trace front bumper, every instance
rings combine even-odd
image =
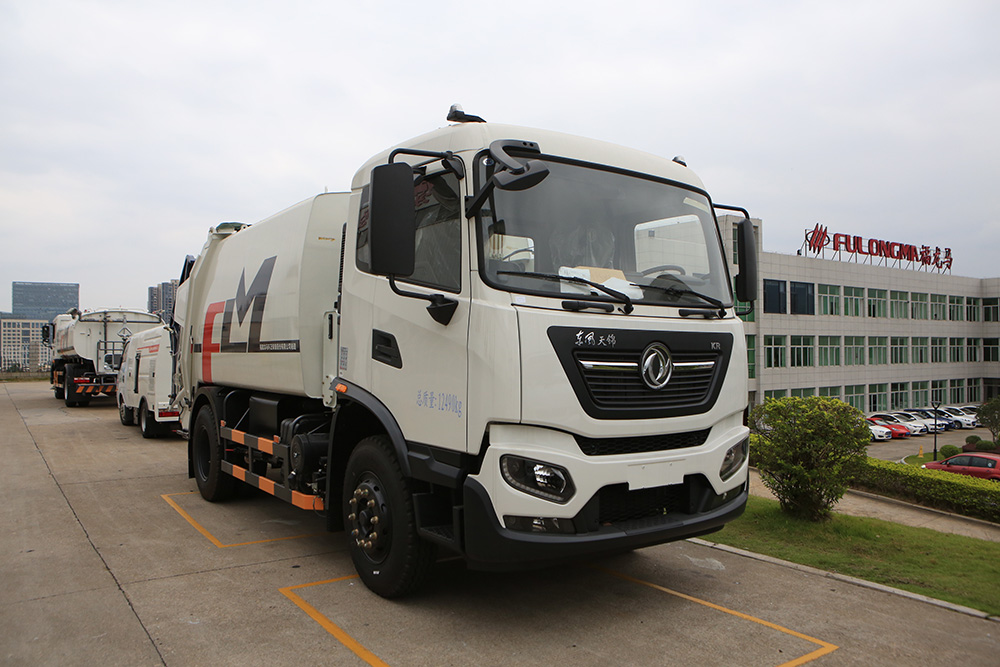
[[[476,479],[467,478],[464,487],[464,529],[465,555],[470,568],[485,570],[510,570],[532,568],[582,558],[589,558],[693,537],[717,531],[726,523],[739,517],[744,511],[748,496],[749,483],[718,496],[703,477],[694,475],[685,478],[684,483],[677,486],[678,506],[659,515],[609,522],[599,520],[601,499],[599,495],[571,520],[577,531],[573,534],[528,532],[510,529],[501,525],[487,491]]]

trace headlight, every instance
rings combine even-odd
[[[501,473],[506,483],[518,490],[540,498],[561,504],[567,503],[576,491],[568,471],[561,467],[512,455],[503,455],[500,460]]]
[[[742,465],[746,459],[748,454],[748,438],[730,448],[725,455],[720,470],[720,478],[724,481],[731,477]]]

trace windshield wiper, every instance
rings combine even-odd
[[[709,307],[718,308],[723,311],[725,307],[721,301],[712,297],[687,288],[681,288],[674,286],[650,285],[641,285],[632,283],[635,287],[656,289],[672,296],[680,297],[681,296],[693,296],[704,301],[710,305],[691,305],[695,307],[705,308]]]
[[[568,276],[557,274],[500,270],[496,272],[499,275],[513,275],[568,282],[587,285],[596,289],[620,301],[624,304],[621,310],[625,315],[630,314],[634,309],[631,299],[625,294],[601,284],[576,276]]]

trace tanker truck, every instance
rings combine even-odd
[[[462,556],[472,569],[499,570],[530,568],[639,548],[714,532],[743,512],[748,493],[747,348],[736,301],[753,302],[757,288],[754,231],[746,210],[714,205],[700,180],[682,161],[560,133],[488,123],[458,113],[456,122],[380,153],[358,169],[349,192],[319,194],[255,224],[223,223],[211,229],[200,254],[185,261],[173,315],[178,338],[174,397],[188,441],[188,471],[206,501],[224,501],[244,483],[324,517],[328,531],[343,531],[356,571],[371,590],[387,599],[409,593],[426,577],[439,549]],[[742,211],[734,292],[714,208]]]
[[[96,396],[115,394],[117,375],[125,342],[130,335],[164,324],[158,316],[144,311],[116,308],[81,312],[75,308],[64,314],[57,315],[52,322],[43,327],[43,343],[51,347],[55,353],[49,372],[55,399],[64,400],[67,407],[85,406]]]

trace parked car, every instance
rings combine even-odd
[[[875,413],[870,416],[886,423],[899,424],[904,426],[909,429],[912,435],[922,435],[927,433],[927,428],[923,423],[919,423],[915,420],[903,420],[891,413]]]
[[[888,422],[871,417],[867,419],[869,425],[888,430],[890,438],[908,438],[911,434],[911,430],[904,424]]]
[[[923,408],[919,409],[912,409],[908,411],[912,413],[933,421],[936,419],[939,424],[943,424],[943,430],[951,430],[957,427],[957,420],[946,413],[940,410],[936,412],[928,408]],[[940,425],[938,430],[941,430]]]
[[[988,480],[1000,482],[1000,454],[982,453],[966,453],[953,456],[941,461],[925,463],[921,468],[934,469],[966,475]]]
[[[883,441],[890,440],[893,436],[893,432],[888,428],[875,422],[874,420],[868,419],[868,424],[871,434],[871,441]],[[908,430],[907,432],[907,438],[909,435]]]
[[[979,406],[960,406],[962,410],[968,414],[973,415],[978,415]]]
[[[930,413],[932,417],[936,415],[939,420],[947,420],[950,425],[946,430],[959,429],[965,427],[958,419],[957,417],[941,409],[926,409],[925,411]]]
[[[940,432],[946,429],[940,422],[933,419],[924,417],[909,410],[904,410],[891,413],[902,421],[909,423],[914,422],[922,424],[926,427],[928,433]]]
[[[974,428],[978,426],[978,421],[976,413],[970,414],[963,409],[955,407],[944,407],[941,409],[953,416],[961,423],[963,428]]]

